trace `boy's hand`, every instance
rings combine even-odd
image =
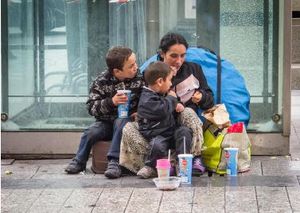
[[[118,93],[114,96],[113,96],[112,100],[114,105],[117,106],[120,104],[122,104],[126,103],[128,99],[127,95],[126,95],[123,93]]]
[[[185,107],[184,108],[183,104],[179,103],[176,105],[176,112],[182,112],[183,111]]]
[[[192,101],[193,103],[197,103],[201,101],[200,100],[202,99],[202,93],[198,91],[196,91],[192,97]]]

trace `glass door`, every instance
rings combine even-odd
[[[283,71],[279,67],[279,49],[278,45],[279,41],[279,0],[243,0],[239,1],[231,0],[218,1],[202,0],[197,0],[197,31],[196,36],[198,45],[209,47],[219,53],[221,57],[232,62],[245,78],[246,84],[251,96],[250,108],[251,114],[251,119],[248,128],[249,131],[260,132],[282,132],[283,117],[282,119],[282,97]]]
[[[55,0],[13,0],[11,1],[2,1],[2,5],[7,14],[2,14],[7,17],[7,21],[3,26],[7,43],[7,48],[6,69],[3,70],[3,77],[2,82],[3,86],[2,101],[2,131],[34,131],[47,130],[51,131],[62,130],[80,130],[85,127],[94,120],[87,113],[85,107],[85,103],[88,92],[87,39],[87,1]]]

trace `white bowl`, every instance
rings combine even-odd
[[[164,178],[154,178],[153,180],[155,184],[158,189],[166,191],[173,190],[177,189],[179,186],[181,182],[181,179],[178,177],[168,177]]]

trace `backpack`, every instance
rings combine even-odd
[[[209,86],[212,90],[214,95],[214,100],[216,104],[224,103],[230,116],[231,123],[243,122],[247,126],[249,122],[250,118],[250,111],[249,107],[250,103],[250,95],[246,87],[244,79],[237,69],[235,68],[233,64],[226,60],[221,58],[212,51],[206,48],[200,47],[192,47],[187,49],[186,58],[186,62],[193,62],[197,64],[201,65],[203,71]],[[142,73],[151,62],[157,61],[157,54],[146,61],[140,68]],[[201,115],[201,111],[199,111],[197,115]]]

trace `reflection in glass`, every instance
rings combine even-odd
[[[211,10],[207,17],[207,21],[201,22],[199,13],[203,11],[203,6],[210,6],[216,1],[200,0],[155,0],[151,1],[143,0],[117,1],[103,1],[99,12],[97,7],[98,1],[44,0],[19,0],[17,1],[8,1],[8,82],[1,82],[7,87],[8,107],[9,120],[2,123],[2,130],[27,130],[75,130],[84,128],[93,121],[85,109],[85,103],[88,93],[89,82],[106,67],[92,68],[97,60],[103,64],[107,47],[122,45],[132,48],[136,52],[139,66],[149,57],[156,53],[161,36],[170,31],[178,32],[185,36],[191,46],[205,45],[205,38],[209,45],[209,38],[217,39],[216,43],[222,57],[232,62],[245,78],[251,97],[251,120],[248,128],[253,131],[266,132],[282,131],[282,110],[279,103],[282,98],[278,92],[282,86],[282,79],[278,79],[282,71],[278,69],[278,1],[243,0],[239,1],[232,0],[220,1],[215,10]],[[206,28],[219,25],[219,31],[198,32],[200,28]],[[104,43],[95,43],[95,37],[100,38]],[[96,53],[97,57],[91,58],[90,52]]]

